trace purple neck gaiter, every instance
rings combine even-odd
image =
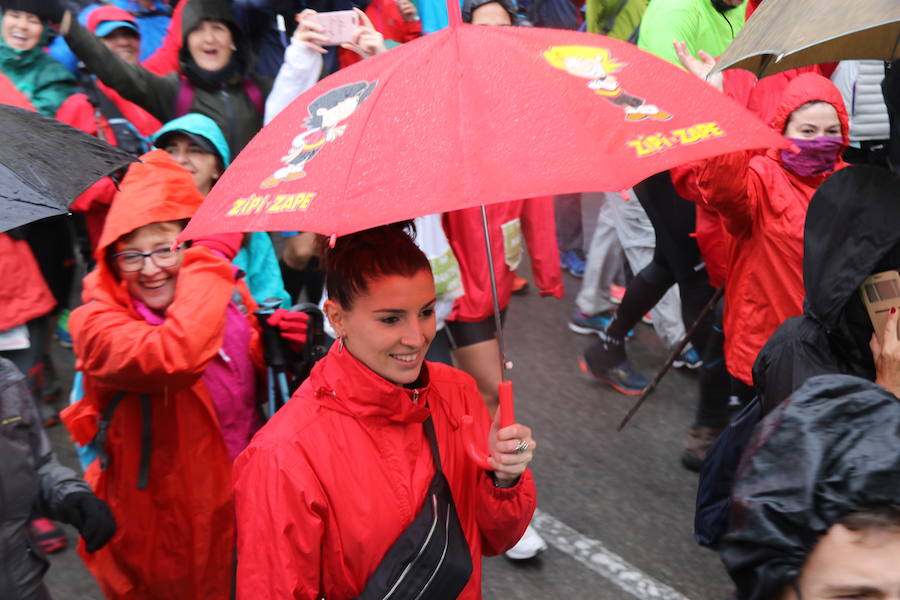
[[[795,153],[790,149],[781,149],[781,157],[785,168],[802,177],[810,177],[823,174],[833,169],[839,154],[844,145],[844,141],[842,137],[821,136],[813,139],[793,138],[787,138],[802,151]]]

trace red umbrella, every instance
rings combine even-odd
[[[462,25],[457,1],[447,0],[452,26],[336,72],[297,98],[249,143],[214,187],[182,235],[183,240],[205,234],[244,231],[301,230],[335,236],[418,216],[528,197],[595,190],[623,190],[654,174],[683,163],[731,151],[787,145],[753,115],[696,77],[629,44],[597,35],[537,28]],[[512,394],[509,382],[503,382],[500,399],[504,425],[512,420]],[[473,458],[478,445],[472,440],[469,444]]]
[[[241,231],[299,230],[338,236],[411,217],[527,197],[594,190],[623,190],[655,173],[689,161],[736,150],[783,145],[782,139],[753,115],[694,76],[627,43],[591,34],[527,27],[490,27],[459,24],[403,45],[334,73],[297,98],[246,146],[205,200],[183,236]]]

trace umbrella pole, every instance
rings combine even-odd
[[[481,205],[481,213],[485,245],[488,264],[489,280],[491,286],[493,305],[495,325],[498,341],[501,366],[502,381],[507,381],[507,365],[505,352],[498,292],[492,252],[490,235],[485,205]]]

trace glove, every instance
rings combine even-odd
[[[94,552],[100,549],[113,537],[117,527],[114,518],[105,502],[97,497],[93,493],[83,492],[75,492],[64,497],[60,511],[62,520],[76,527],[84,540],[87,552]]]
[[[266,321],[268,325],[278,328],[282,337],[288,340],[291,350],[298,352],[301,350],[307,339],[307,335],[309,316],[303,312],[288,311],[287,309],[279,308],[272,313]]]
[[[213,235],[202,237],[193,240],[193,246],[203,246],[221,255],[229,261],[233,260],[239,251],[243,242],[243,233],[229,233]]]

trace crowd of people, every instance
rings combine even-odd
[[[650,176],[630,189],[530,198],[432,215],[327,240],[309,231],[209,235],[179,244],[179,235],[236,156],[289,103],[329,74],[448,26],[444,0],[108,0],[89,4],[56,0],[0,0],[0,71],[36,110],[141,158],[74,197],[70,213],[0,233],[0,438],[7,459],[0,468],[3,564],[0,597],[44,599],[45,556],[67,543],[51,519],[72,524],[80,531],[79,554],[107,598],[481,598],[481,556],[529,560],[548,547],[531,524],[537,494],[529,466],[537,445],[529,426],[504,421],[498,394],[504,371],[497,328],[515,294],[528,293],[532,284],[520,269],[526,254],[539,295],[562,299],[564,272],[581,281],[567,328],[591,338],[574,368],[621,394],[640,395],[651,382],[627,358],[638,323],[651,322],[664,348],[682,347],[673,365],[698,373],[696,418],[679,453],[684,468],[701,472],[700,490],[719,485],[726,518],[706,543],[717,548],[741,599],[900,598],[900,315],[892,307],[883,331],[875,331],[859,287],[873,274],[900,271],[900,66],[873,60],[850,60],[785,71],[759,80],[742,70],[709,75],[716,62],[763,0],[464,0],[462,20],[475,25],[578,29],[631,43],[703,79],[786,137],[791,147],[726,153]],[[280,411],[264,410],[272,380],[271,331],[286,353],[312,343],[313,330],[327,350]],[[84,466],[82,476],[56,462],[42,427],[61,423],[68,430]],[[350,42],[331,46],[317,13],[352,9],[359,23]],[[76,381],[61,383],[49,357],[52,342],[74,349]],[[470,459],[462,424],[482,434],[489,470]],[[47,403],[71,386],[73,402],[57,415]],[[302,300],[318,306],[326,327],[319,333],[307,309],[293,306]],[[482,218],[493,246],[486,254]]]

